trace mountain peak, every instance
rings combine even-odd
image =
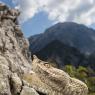
[[[58,40],[66,44],[79,49],[80,51],[86,54],[87,53],[93,53],[91,52],[95,51],[95,38],[94,40],[95,36],[95,30],[92,29],[85,26],[86,25],[79,24],[72,22],[66,22],[62,23],[58,23],[53,26],[49,28],[42,34],[41,33],[39,37],[35,36],[37,37],[34,36],[30,38],[30,40],[34,38],[36,42],[37,41],[39,41],[35,44],[34,44],[32,49],[37,48],[37,50],[39,50],[38,47],[40,48],[43,48],[46,44],[51,42],[53,40]],[[41,44],[43,41],[43,45]],[[34,40],[33,43],[35,43]],[[32,42],[31,40],[30,42]],[[40,43],[40,47],[39,46]]]

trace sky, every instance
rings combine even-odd
[[[81,24],[83,24],[89,27],[95,28],[95,0],[0,0],[1,1],[9,5],[11,6],[9,7],[17,8],[21,11],[21,15],[19,17],[19,22],[21,26],[21,28],[25,36],[28,37],[32,35],[38,34],[43,32],[48,28],[53,25],[59,22],[67,22],[65,21],[71,22],[75,22]]]

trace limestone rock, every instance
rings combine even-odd
[[[0,78],[0,95],[11,95],[11,92],[9,87],[10,87],[8,79],[3,77],[4,78]]]
[[[21,94],[22,95],[40,95],[32,88],[30,88],[26,86],[24,86],[22,91]]]
[[[4,11],[5,10],[9,8],[4,4],[4,3],[0,3],[0,11]]]
[[[11,79],[10,80],[12,88],[11,88],[13,93],[16,95],[19,93],[20,93],[20,92],[22,88],[22,82],[20,78],[18,77],[17,73],[13,73],[11,76]]]
[[[22,88],[23,85],[22,80],[22,75],[25,73],[27,73],[31,71],[31,63],[30,65],[29,61],[31,62],[30,56],[28,54],[28,47],[29,45],[27,41],[24,36],[23,36],[21,31],[19,27],[18,31],[17,28],[19,26],[17,22],[17,18],[19,15],[19,11],[14,9],[12,9],[8,7],[4,4],[0,3],[0,95],[18,95],[18,94],[20,95]],[[19,33],[20,35],[17,34]]]
[[[9,89],[10,86],[8,78],[9,78],[10,74],[10,73],[7,60],[3,57],[1,55],[0,57],[0,95],[5,95],[3,94],[7,95],[11,95],[10,88]]]

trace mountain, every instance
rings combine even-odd
[[[30,49],[32,52],[32,54],[36,54],[37,56],[43,60],[50,60],[50,59],[57,63],[57,64],[60,67],[64,66],[66,64],[72,64],[77,67],[78,66],[80,65],[85,66],[90,66],[89,62],[88,61],[88,56],[92,54],[95,50],[95,30],[92,29],[85,26],[81,24],[79,24],[72,22],[67,22],[63,23],[59,23],[51,27],[44,32],[44,33],[32,36],[29,39],[30,45]],[[95,63],[92,64],[95,65]]]
[[[63,43],[72,47],[74,47],[80,50],[80,52],[86,53],[88,54],[93,52],[94,50],[95,52],[95,30],[92,29],[80,24],[78,24],[71,22],[67,22],[63,23],[59,23],[51,27],[44,32],[44,33],[33,36],[32,36],[29,38],[30,44],[31,45],[30,48],[31,49],[35,52],[40,50],[45,47],[48,43],[50,43],[54,40],[58,40]]]

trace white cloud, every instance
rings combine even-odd
[[[91,24],[95,23],[95,0],[12,0],[19,8],[21,12],[20,19],[22,22],[26,21],[35,16],[35,14],[40,13],[38,12],[43,11],[47,13],[48,15],[48,17],[49,19],[54,21],[55,22],[74,21],[72,22],[82,23],[87,25],[91,25]]]

